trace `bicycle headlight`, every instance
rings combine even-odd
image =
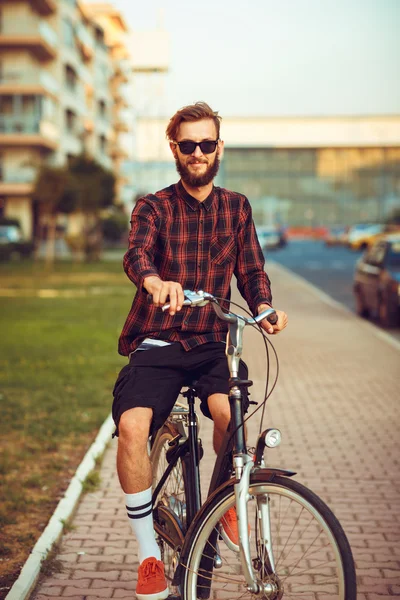
[[[272,448],[276,447],[280,444],[281,440],[281,432],[277,429],[269,429],[266,434],[265,439],[265,445],[270,448]]]

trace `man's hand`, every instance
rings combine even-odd
[[[277,322],[273,325],[269,323],[268,319],[263,319],[260,324],[265,331],[270,334],[276,334],[283,330],[287,326],[288,318],[285,312],[275,309],[278,318]],[[257,309],[258,314],[271,307],[266,304],[260,304]]]
[[[181,284],[171,281],[163,281],[157,276],[149,276],[144,279],[143,286],[149,294],[153,295],[153,305],[159,307],[164,305],[168,299],[170,306],[169,313],[172,317],[176,312],[181,310],[184,300],[183,290]]]

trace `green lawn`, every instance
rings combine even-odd
[[[117,339],[131,303],[134,288],[123,272],[121,262],[103,262],[92,265],[60,263],[48,272],[41,265],[22,263],[0,264],[0,397],[1,419],[0,442],[0,582],[10,582],[18,575],[19,570],[47,522],[81,460],[111,409],[112,389],[118,371],[127,360],[117,354]],[[45,297],[40,297],[40,290],[47,290]]]

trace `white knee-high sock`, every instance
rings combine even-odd
[[[155,534],[153,525],[152,506],[152,489],[151,487],[146,490],[132,494],[125,494],[126,506],[127,512],[132,529],[138,543],[138,549],[139,563],[141,563],[147,558],[154,557],[158,560],[161,560],[160,550],[155,538]]]

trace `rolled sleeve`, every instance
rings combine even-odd
[[[131,227],[129,237],[129,246],[128,250],[124,256],[123,262],[124,270],[131,281],[135,284],[138,289],[142,288],[144,278],[153,275],[159,276],[158,270],[154,264],[154,255],[158,233],[158,219],[154,208],[147,203],[145,199],[140,199],[133,210],[131,218]]]
[[[239,291],[245,299],[254,315],[257,314],[257,309],[260,304],[265,304],[272,305],[272,296],[271,292],[270,281],[264,269],[265,261],[264,256],[259,243],[252,217],[251,207],[246,197],[243,207],[241,218],[241,225],[238,234],[238,253],[235,271]]]

